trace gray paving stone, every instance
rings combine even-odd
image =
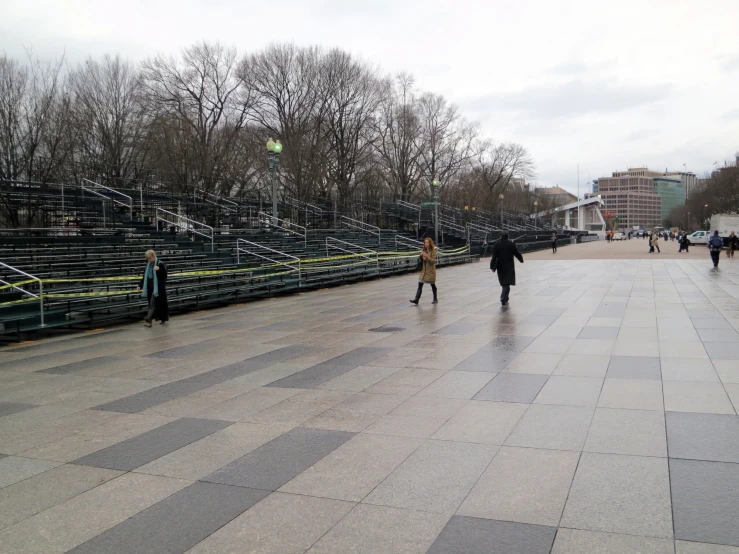
[[[618,327],[585,326],[576,338],[581,339],[617,339],[619,334],[619,327]]]
[[[670,476],[675,524],[675,538],[687,541],[708,542],[734,546],[739,546],[739,504],[736,500],[739,496],[739,464],[670,459]]]
[[[730,546],[713,544],[682,541],[675,541],[676,554],[739,554],[739,547],[734,547]]]
[[[487,347],[495,349],[498,351],[508,351],[521,352],[535,340],[535,337],[519,336],[503,336],[494,338]]]
[[[549,378],[547,375],[540,375],[513,373],[499,373],[481,390],[474,397],[475,400],[480,400],[500,402],[529,403],[533,402],[536,397]]]
[[[190,418],[182,418],[132,438],[77,459],[73,463],[79,465],[89,466],[128,471],[135,469],[224,428],[233,423],[224,421]]]
[[[575,452],[521,448],[502,447],[469,494],[457,512],[458,515],[506,521],[552,526],[556,527],[559,523],[579,458],[579,453]]]
[[[646,379],[661,380],[660,361],[660,357],[628,356],[612,356],[609,365],[606,378],[611,379]]]
[[[533,403],[542,404],[548,404],[574,406],[596,407],[597,403],[603,383],[603,378],[585,377],[557,376],[552,376],[548,380],[535,399]]]
[[[125,356],[115,356],[110,355],[106,356],[101,356],[85,360],[57,366],[39,371],[40,373],[53,374],[60,374],[58,375],[72,373],[101,366],[111,363],[124,361],[129,358]]]
[[[12,402],[0,402],[0,417],[4,417],[7,416],[37,407],[37,405],[35,404]]]
[[[593,314],[593,317],[601,317],[616,318],[623,317],[626,311],[626,305],[622,303],[601,303]]]
[[[128,413],[137,413],[153,407],[199,391],[209,387],[208,383],[188,381],[184,382],[176,381],[175,382],[162,385],[94,407],[93,409],[104,411]]]
[[[325,362],[311,367],[269,384],[268,387],[299,388],[314,388],[349,371],[365,364],[393,350],[387,347],[360,347],[348,353],[333,358]]]
[[[518,351],[510,350],[503,350],[496,348],[484,347],[479,350],[454,367],[454,371],[482,372],[496,373],[505,368],[518,355]]]
[[[725,342],[704,342],[703,344],[708,354],[711,358],[724,359],[739,360],[739,342],[733,342],[729,343]]]
[[[504,444],[510,446],[581,451],[583,447],[594,411],[592,408],[580,407],[532,404]]]
[[[270,494],[265,491],[207,483],[197,482],[150,507],[70,551],[74,554],[135,554],[152,553],[181,554],[201,541]]]
[[[468,402],[439,429],[431,438],[442,440],[502,445],[528,408],[527,404],[522,404],[503,402],[473,401]]]
[[[739,334],[736,330],[728,328],[730,329],[698,329],[697,331],[700,338],[703,342],[728,342],[739,341]]]
[[[664,413],[660,411],[629,410],[605,408],[598,408],[595,412],[584,448],[585,451],[603,453],[663,457],[667,457],[667,444],[665,436],[665,428]]]
[[[449,519],[447,515],[379,506],[360,504],[335,526],[309,550],[307,554],[422,554],[426,553]]]
[[[427,554],[549,554],[557,531],[556,527],[533,525],[460,516],[454,516],[449,522],[429,550]]]
[[[219,346],[210,340],[206,340],[194,343],[167,349],[145,355],[145,357],[160,359],[181,358],[187,358],[193,355],[216,349]]]
[[[663,538],[672,538],[672,517],[667,459],[583,452],[560,523],[562,527]]]
[[[732,415],[673,412],[666,412],[667,440],[670,457],[721,462],[739,463],[739,419]]]
[[[0,489],[47,471],[48,471],[63,464],[59,462],[11,456],[9,457],[4,455],[0,457]]]
[[[497,450],[496,446],[477,444],[436,441],[428,441],[419,448],[368,496],[364,499],[363,503],[439,513],[450,514],[455,512],[492,459]]]
[[[268,490],[276,490],[354,437],[354,433],[318,429],[296,428],[275,439],[204,478],[203,481]]]
[[[661,539],[581,530],[560,528],[557,534],[551,554],[674,554],[673,541],[668,539]]]

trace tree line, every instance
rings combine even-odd
[[[673,209],[663,223],[666,228],[676,227],[688,230],[700,229],[709,230],[711,216],[715,214],[739,214],[739,165],[734,164],[717,170],[706,176],[699,188],[691,192],[689,197],[684,204]]]
[[[334,203],[343,210],[359,200],[368,203],[400,199],[412,201],[432,197],[431,181],[440,180],[443,200],[451,204],[497,209],[505,192],[506,209],[531,213],[533,200],[529,192],[513,185],[515,179],[532,180],[535,166],[527,150],[517,143],[497,142],[482,136],[478,124],[465,118],[458,107],[441,95],[419,90],[410,74],[386,75],[377,67],[338,48],[302,47],[291,44],[273,44],[256,53],[240,54],[235,48],[203,41],[183,49],[179,55],[159,54],[137,64],[117,56],[106,56],[71,67],[62,59],[50,62],[30,55],[22,61],[0,55],[0,179],[8,181],[79,182],[83,177],[116,188],[158,184],[176,192],[201,191],[238,198],[258,194],[270,196],[265,143],[270,137],[283,143],[280,181],[282,194],[303,201]]]

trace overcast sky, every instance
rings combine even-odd
[[[732,159],[739,148],[739,0],[731,0],[471,0],[300,0],[267,1],[192,0],[62,1],[4,0],[0,9],[0,52],[23,58],[26,46],[42,57],[58,57],[63,51],[73,64],[89,56],[119,53],[136,61],[158,52],[174,52],[202,38],[237,46],[242,52],[257,50],[274,40],[342,47],[391,73],[404,70],[415,74],[419,87],[444,94],[459,105],[468,117],[481,122],[484,134],[498,141],[514,141],[526,146],[536,161],[539,186],[557,184],[576,192],[578,161],[582,195],[587,180],[629,167],[646,165],[653,169],[681,169],[683,164],[700,175],[711,170],[713,163]]]

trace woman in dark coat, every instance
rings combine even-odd
[[[493,245],[490,267],[493,273],[497,272],[500,285],[502,286],[502,291],[500,299],[502,306],[508,305],[510,291],[510,287],[515,285],[515,271],[514,258],[518,259],[520,263],[524,262],[522,256],[517,249],[515,243],[509,240],[507,232],[502,232],[500,240]]]
[[[151,328],[153,319],[158,320],[162,326],[169,320],[167,294],[166,290],[167,274],[167,269],[164,263],[160,262],[157,258],[154,250],[148,250],[146,253],[147,264],[144,273],[137,290],[142,290],[142,297],[147,298],[148,311],[145,318],[146,326]]]

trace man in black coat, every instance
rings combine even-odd
[[[518,259],[520,263],[523,263],[523,259],[514,242],[508,239],[509,236],[507,232],[502,232],[500,240],[493,245],[490,267],[493,273],[497,272],[500,285],[502,286],[502,291],[500,299],[503,306],[507,305],[509,299],[510,287],[515,285],[515,272],[514,257]]]

